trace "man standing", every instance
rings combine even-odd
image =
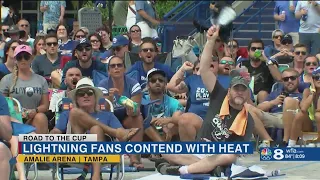
[[[136,17],[136,21],[137,25],[141,28],[141,36],[142,38],[147,37],[152,37],[150,38],[158,37],[157,31],[156,28],[160,23],[156,18],[156,14],[154,6],[155,1],[135,1],[136,11],[137,12]]]
[[[20,38],[22,41],[26,42],[32,47],[33,47],[33,43],[35,39],[30,37],[30,23],[25,19],[20,19],[18,22],[17,27],[18,25],[19,30],[23,31],[21,30],[25,31],[25,36]]]
[[[65,14],[66,2],[63,0],[59,1],[41,1],[40,6],[40,11],[44,13],[43,20],[43,29],[46,34],[47,32],[47,30],[50,29],[56,29],[56,28],[59,23],[63,23],[64,16]]]
[[[126,24],[127,15],[128,11],[128,5],[129,1],[116,1],[114,2],[113,11],[114,25],[117,26],[125,26]]]
[[[299,1],[295,10],[295,17],[300,20],[299,39],[299,43],[307,45],[308,49],[308,51],[311,55],[315,55],[318,53],[320,46],[320,1],[312,1],[308,0],[310,1]]]
[[[274,18],[277,22],[278,20],[279,29],[283,31],[285,35],[286,34],[290,34],[292,37],[293,41],[293,45],[299,43],[299,33],[298,35],[300,25],[299,20],[295,18],[295,8],[297,5],[297,0],[292,0],[288,1],[276,1],[275,3],[274,14]]]

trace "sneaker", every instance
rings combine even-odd
[[[157,168],[158,172],[162,174],[163,175],[171,175],[180,176],[180,174],[179,170],[180,166],[172,166],[168,163],[161,163]]]
[[[262,148],[270,147],[271,142],[274,142],[272,140],[270,143],[270,141],[263,140],[262,142],[258,147],[259,149]]]

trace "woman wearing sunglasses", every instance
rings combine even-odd
[[[76,31],[73,37],[73,40],[78,41],[81,39],[86,38],[86,33],[81,29],[80,29]]]
[[[0,64],[0,73],[4,76],[11,73],[11,71],[12,73],[15,66],[15,62],[14,53],[15,48],[19,45],[20,42],[16,40],[9,40],[11,41],[7,42],[4,48],[4,59],[2,64]]]
[[[142,92],[140,84],[136,80],[129,77],[125,75],[126,68],[125,67],[124,61],[121,57],[114,56],[110,58],[108,65],[108,71],[109,77],[101,81],[98,86],[106,89],[107,91],[106,98],[113,102],[115,110],[114,113],[115,115],[120,121],[125,128],[143,128],[143,119],[140,113],[140,107],[142,96]],[[127,105],[122,105],[119,103],[119,99],[121,96],[125,96],[138,104],[136,111],[131,107]],[[139,159],[139,157],[132,155],[130,157],[132,166],[138,167],[143,167]],[[133,141],[142,142],[143,134],[143,130],[138,132],[136,136],[130,140]]]
[[[304,61],[304,70],[302,75],[301,73],[300,79],[300,83],[304,82],[305,83],[310,83],[313,87],[313,82],[312,75],[313,71],[319,67],[319,63],[318,59],[314,56],[308,56]]]
[[[133,25],[130,29],[129,31],[130,39],[129,38],[130,42],[129,48],[130,47],[132,53],[139,53],[140,49],[140,46],[142,42],[141,34],[141,30],[139,26],[137,25]]]
[[[14,56],[16,64],[12,73],[7,75],[1,80],[0,87],[0,92],[4,94],[4,96],[16,98],[20,102],[23,109],[22,116],[23,114],[23,121],[25,124],[29,124],[36,127],[36,133],[40,134],[44,134],[48,133],[48,121],[46,115],[44,114],[48,109],[49,104],[48,91],[48,86],[47,82],[45,78],[32,72],[30,67],[32,60],[32,50],[30,46],[24,44],[16,47],[14,51]]]

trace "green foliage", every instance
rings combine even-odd
[[[180,1],[172,1],[162,0],[158,0],[157,2],[156,0],[155,8],[159,18],[162,19],[166,13],[167,13],[171,10],[180,3],[178,2]]]
[[[102,15],[102,21],[104,22],[108,21],[109,17],[109,11],[108,7],[105,8],[99,7],[98,8],[100,11]],[[84,3],[83,7],[85,7],[92,8],[96,6],[94,4],[93,1],[86,1],[88,2]]]

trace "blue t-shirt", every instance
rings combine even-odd
[[[140,84],[143,90],[145,88],[147,79],[147,71],[146,73],[143,67],[143,63],[142,61],[138,61],[133,65],[127,73],[128,74],[132,72],[133,71],[137,71],[138,73],[137,80]],[[159,69],[165,72],[168,80],[169,82],[170,80],[174,74],[169,66],[167,65],[156,62],[154,64],[154,68]]]
[[[270,46],[266,46],[264,50],[264,52],[267,58],[269,58],[276,54],[276,53],[281,52],[275,48],[274,45],[268,45]]]
[[[104,124],[110,127],[115,129],[120,128],[122,128],[122,126],[120,122],[115,116],[113,113],[105,111],[101,111],[97,112],[90,114],[92,117]],[[66,133],[69,116],[70,111],[65,111],[61,113],[58,120],[57,119],[57,123],[55,126],[55,127],[64,133]]]
[[[285,34],[292,32],[299,32],[300,23],[298,18],[296,20],[294,12],[290,11],[289,6],[290,8],[290,2],[288,1],[276,1],[275,3],[274,14],[282,15],[282,11],[285,11],[285,20],[283,21],[278,21],[279,27]],[[294,0],[293,2],[293,6],[296,7],[297,5],[297,0]]]
[[[4,75],[10,74],[11,73],[5,64],[0,64],[0,72]]]
[[[112,56],[112,51],[110,50],[102,50],[104,51],[93,52],[93,55],[92,56],[94,60],[100,60],[98,61],[104,60],[111,56]]]
[[[209,105],[209,97],[210,93],[209,92],[206,88],[201,78],[201,76],[197,75],[189,75],[185,80],[185,82],[189,90],[188,95],[190,105],[187,111],[198,115],[199,116],[203,119],[205,118]]]
[[[180,103],[179,101],[165,94],[161,103],[154,103],[151,108],[149,113],[150,113],[152,117],[158,118],[165,117],[172,117],[175,112],[179,111],[184,112],[184,108]],[[146,100],[151,102],[149,94],[146,94],[142,97]],[[143,109],[145,116],[148,112],[148,108],[145,108]]]
[[[75,48],[79,43],[78,41],[70,40],[70,39],[65,43],[59,43],[59,45],[58,52],[62,54],[63,55],[73,56],[72,55],[72,53]]]
[[[61,10],[60,12],[61,6],[66,7],[66,3],[67,2],[59,0],[61,1],[41,1],[40,6],[44,6],[47,5],[48,7],[48,8],[44,13],[43,23],[53,23],[58,24],[59,22],[59,18],[61,14]]]
[[[0,116],[10,116],[10,114],[8,104],[5,98],[1,93],[0,96]]]
[[[124,89],[122,95],[123,96],[125,96],[130,99],[134,96],[135,96],[141,93],[141,87],[139,83],[134,79],[131,78],[127,76],[125,76],[124,83]],[[105,94],[106,95],[108,95],[108,92],[110,88],[113,88],[113,82],[111,77],[108,77],[108,78],[101,81],[98,86],[106,89]],[[118,103],[118,101],[121,95],[120,96],[116,94],[114,95],[113,104],[115,109],[124,108],[121,104]]]
[[[275,99],[281,94],[282,90],[275,90],[277,91],[272,91],[268,96],[265,101],[271,101]],[[278,105],[274,106],[270,109],[270,111],[268,112],[272,113],[276,113],[283,112],[283,104]],[[289,97],[291,97],[300,101],[302,100],[302,93],[291,93],[290,92]]]
[[[149,16],[155,19],[156,19],[156,15],[152,4],[150,1],[135,1],[135,5],[136,11],[137,12],[140,10],[144,10]],[[146,20],[138,13],[136,13],[136,23],[143,21],[147,22],[150,27],[152,27],[152,23],[147,20]]]

